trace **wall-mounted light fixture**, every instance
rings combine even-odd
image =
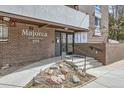
[[[63,29],[68,30],[68,28],[66,27]]]
[[[3,17],[4,22],[5,21],[8,21],[9,23],[10,19],[9,17]]]

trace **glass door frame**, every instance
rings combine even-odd
[[[66,34],[66,55],[68,55],[67,51],[68,52],[67,48],[68,50],[68,35],[70,35],[71,34],[73,38],[71,39],[73,39],[72,42],[72,55],[74,52],[74,32],[66,32],[62,31],[64,32],[56,30],[55,32],[59,32],[60,34],[60,54],[62,57],[62,37],[61,37],[63,32],[64,33]]]
[[[74,52],[74,32],[67,32],[66,34],[67,38],[66,36],[67,42],[66,46],[67,46],[66,48],[67,50],[66,52],[67,54],[73,54]],[[72,53],[71,52],[69,53],[68,50],[68,39],[68,35],[72,35]]]

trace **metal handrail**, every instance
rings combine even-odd
[[[82,71],[85,73],[86,73],[86,60],[87,62],[86,58],[88,55],[86,53],[82,52],[83,51],[79,48],[74,47],[74,49],[78,51],[83,55],[84,61],[84,67]],[[74,54],[73,52],[72,54]],[[73,57],[72,58],[73,60]]]
[[[88,55],[86,53],[82,52],[83,51],[79,48],[74,47],[74,50],[76,50],[80,52],[83,56],[82,56],[84,59],[84,67],[82,71],[82,72],[86,73],[86,63],[87,59],[86,59]],[[73,50],[72,55],[72,61],[73,63],[73,58],[75,53],[74,52]],[[62,56],[61,54],[61,61],[63,57]]]

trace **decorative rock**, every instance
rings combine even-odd
[[[67,74],[69,71],[70,70],[66,67],[65,67],[61,68],[62,75],[63,74]]]
[[[49,69],[51,70],[48,70],[48,74],[51,75],[53,74],[53,70]]]
[[[65,76],[63,75],[59,75],[57,76],[63,80],[65,80]]]
[[[62,82],[62,80],[56,76],[52,76],[48,78],[47,81],[48,83],[53,84],[61,84]]]
[[[57,77],[57,80],[59,84],[62,84],[63,81],[62,80],[60,77]]]
[[[64,88],[64,85],[61,85],[61,88]]]
[[[49,68],[48,68],[44,70],[45,73],[48,73]],[[41,69],[40,69],[40,71],[44,71]]]
[[[50,69],[59,69],[59,67],[57,66],[54,66],[50,67]]]
[[[54,81],[50,78],[49,77],[46,81],[51,84],[57,84],[59,83]]]
[[[46,69],[45,72],[46,73],[49,75],[52,75],[53,74],[53,70],[51,69]]]
[[[76,71],[81,75],[82,75],[82,70],[80,69]]]
[[[78,72],[81,76],[85,76],[87,74],[81,70],[83,69],[79,69]]]
[[[59,84],[57,80],[57,77],[55,76],[51,76],[53,77],[49,77],[47,80],[48,83],[53,84]]]
[[[86,76],[86,73],[84,72],[82,72],[82,76]]]
[[[3,70],[9,68],[11,66],[9,64],[6,64],[0,68]]]
[[[40,81],[36,80],[34,80],[34,83],[37,84],[41,84]]]
[[[61,62],[59,65],[60,68],[63,68],[64,66],[63,62],[62,64]]]
[[[75,83],[79,83],[80,81],[80,79],[75,75],[73,75],[72,78],[72,82]]]

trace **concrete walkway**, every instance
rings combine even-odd
[[[97,77],[98,78],[94,81],[82,87],[85,88],[119,88],[117,87],[121,88],[123,87],[124,89],[124,60],[122,60],[107,66],[103,66],[91,69],[86,72],[89,73]],[[0,78],[0,87],[3,88],[21,88],[23,87],[29,82],[42,70],[43,70],[48,67],[55,64],[56,63],[61,61],[61,58],[59,57],[55,57],[57,58],[52,58],[45,60],[40,61],[36,63],[30,65],[16,71],[15,72],[8,75],[4,76]]]
[[[20,88],[25,87],[25,84],[26,86],[28,82],[29,83],[40,71],[45,69],[52,65],[56,64],[56,63],[61,61],[61,58],[59,57],[56,57],[52,58],[44,60],[38,62],[25,67],[18,70],[13,73],[7,75],[0,78],[0,88]]]
[[[124,60],[120,60],[122,61],[119,61],[110,65],[100,67],[88,70],[87,72],[97,77],[98,78],[94,81],[82,87],[85,88],[124,88]]]

